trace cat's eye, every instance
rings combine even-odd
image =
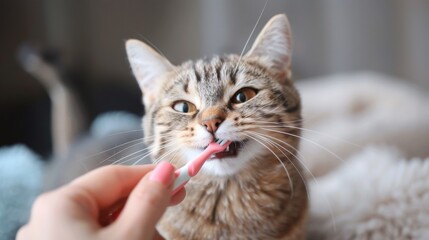
[[[195,105],[189,102],[185,101],[178,101],[174,103],[172,107],[175,111],[183,113],[193,113],[197,110],[196,109]]]
[[[252,88],[243,88],[236,92],[232,98],[231,101],[233,104],[238,104],[243,103],[249,100],[254,97],[257,94],[257,90],[256,90]]]

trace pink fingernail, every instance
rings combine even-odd
[[[174,170],[174,166],[167,162],[160,162],[152,172],[149,179],[150,181],[159,182],[167,186],[171,184]]]

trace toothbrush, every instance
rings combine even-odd
[[[207,148],[195,159],[184,166],[175,171],[176,178],[174,182],[173,189],[173,195],[183,188],[186,183],[199,172],[205,162],[211,155],[225,150],[232,142],[228,140],[221,140],[217,139],[209,144]],[[119,203],[115,205],[114,209],[106,214],[102,214],[99,221],[104,226],[106,226],[114,221],[118,217],[124,206],[127,199],[121,199]]]
[[[174,182],[173,189],[173,195],[177,193],[181,189],[182,189],[187,182],[198,173],[207,159],[213,154],[223,151],[230,145],[231,141],[227,140],[216,140],[216,142],[211,142],[205,150],[195,159],[184,166],[175,171],[176,178]]]

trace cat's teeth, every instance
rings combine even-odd
[[[227,146],[226,151],[228,152],[230,148],[231,147]]]

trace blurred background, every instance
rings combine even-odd
[[[62,76],[75,88],[82,98],[90,120],[100,113],[112,110],[124,110],[141,115],[143,111],[140,102],[140,92],[131,73],[125,54],[124,43],[127,38],[137,38],[153,44],[175,64],[188,60],[216,54],[241,52],[264,4],[262,0],[192,0],[170,1],[144,0],[104,1],[98,0],[23,0],[11,1],[1,0],[0,5],[0,146],[22,142],[41,155],[48,156],[52,149],[50,126],[50,99],[42,85],[22,69],[17,59],[17,51],[22,44],[31,44],[43,49],[47,49],[59,56]],[[371,70],[397,77],[417,84],[423,88],[429,88],[429,0],[320,0],[316,1],[294,0],[270,0],[255,33],[276,13],[287,13],[294,33],[294,46],[293,69],[297,80],[336,73]]]
[[[26,222],[32,201],[46,186],[42,182],[61,184],[89,169],[90,162],[96,166],[120,152],[118,143],[129,143],[141,137],[141,132],[125,134],[128,139],[119,139],[106,134],[106,129],[119,131],[120,127],[138,128],[143,111],[140,92],[127,61],[124,45],[126,39],[135,38],[151,44],[174,64],[216,54],[241,53],[264,5],[265,0],[172,0],[168,1],[150,0],[0,0],[0,227],[0,239],[14,239],[17,229]],[[300,152],[307,157],[303,163],[314,176],[331,176],[334,181],[349,184],[331,195],[334,203],[345,189],[354,189],[366,196],[371,189],[382,189],[384,185],[377,188],[377,181],[369,182],[370,189],[355,187],[334,171],[347,161],[360,163],[361,158],[370,165],[363,167],[365,177],[356,174],[356,183],[360,183],[375,169],[383,169],[382,178],[385,179],[385,166],[375,167],[383,157],[393,161],[397,149],[404,153],[404,159],[419,157],[429,159],[429,110],[429,0],[269,0],[260,22],[250,43],[268,20],[275,14],[286,13],[292,26],[293,38],[293,73],[303,100],[304,127],[314,130],[303,131],[303,136],[317,145],[301,140]],[[80,119],[73,109],[56,104],[52,105],[43,81],[39,81],[27,72],[19,61],[18,52],[25,45],[38,49],[45,59],[58,69],[62,79],[75,90],[85,109],[87,127],[94,121],[87,141],[77,141],[75,150],[63,158],[53,158],[57,164],[49,174],[45,164],[53,153],[51,113],[52,109],[69,112],[73,117],[56,122],[59,127],[77,125]],[[310,214],[324,220],[313,225],[321,228],[330,223],[331,212],[322,212],[329,208],[312,203],[316,212]],[[402,176],[401,164],[387,164],[396,176]],[[404,189],[421,189],[419,185],[413,188],[411,183],[428,182],[422,178],[411,182]],[[338,211],[348,215],[358,198],[352,198],[350,209]],[[100,115],[100,113],[126,111],[125,115]],[[409,166],[421,171],[423,176],[429,176],[424,167]],[[373,200],[374,204],[391,201],[392,197],[387,196],[384,200]],[[420,210],[427,209],[427,199],[422,198]],[[89,153],[101,153],[87,162]],[[389,145],[392,149],[381,149],[376,144]],[[45,175],[52,175],[52,179],[44,180]],[[323,183],[317,189],[324,193]],[[405,203],[396,209],[401,212]],[[372,157],[367,155],[377,149]],[[341,139],[351,140],[352,145]],[[382,176],[377,172],[374,179]],[[360,202],[372,203],[371,199]]]

